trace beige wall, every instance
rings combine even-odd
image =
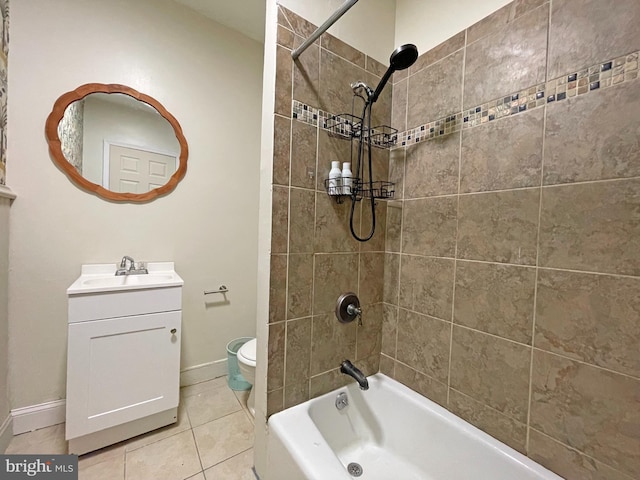
[[[8,434],[2,435],[1,427],[7,418],[8,420],[11,407],[9,395],[9,380],[8,376],[9,362],[8,334],[9,330],[8,311],[8,281],[9,259],[9,229],[10,199],[13,195],[5,185],[5,171],[6,151],[0,155],[0,453],[4,452],[5,445]],[[2,26],[2,49],[2,58],[0,58],[0,68],[7,70],[8,36],[8,26],[9,22],[8,11],[8,0],[0,2]],[[6,76],[0,86],[5,93],[0,101],[0,108],[6,109],[7,93]],[[6,119],[0,121],[0,142],[6,145],[2,140],[6,135]]]
[[[446,2],[418,0],[396,0],[395,29],[395,45],[401,45],[407,43],[414,43],[418,48],[420,53],[426,52],[460,31],[472,25],[506,4],[510,3],[510,0],[450,0]]]
[[[392,150],[391,177],[403,188],[401,198],[388,212],[385,306],[380,369],[568,479],[632,479],[640,473],[640,322],[640,263],[637,251],[640,241],[640,150],[637,133],[640,129],[640,84],[638,68],[640,5],[636,0],[539,0],[528,2],[516,1],[426,53],[404,77],[394,78],[393,125],[412,129],[404,138],[408,146]]]
[[[10,408],[8,389],[8,367],[9,363],[8,352],[8,268],[9,242],[9,223],[10,199],[0,196],[0,427],[9,414]]]
[[[327,32],[339,38],[362,52],[387,65],[391,53],[394,49],[394,21],[396,13],[396,0],[362,0],[357,3],[336,22]],[[280,0],[278,3],[301,16],[315,26],[302,36],[306,39],[311,32],[317,27],[324,23],[338,8],[344,4],[344,0]]]
[[[262,45],[169,1],[40,1],[12,3],[12,70],[10,78],[9,150],[14,161],[8,165],[12,188],[20,195],[12,207],[9,305],[12,396],[14,408],[65,397],[67,314],[66,288],[75,280],[83,263],[117,262],[125,253],[142,260],[172,260],[185,281],[183,304],[182,368],[226,358],[225,344],[233,337],[255,334],[255,309],[258,207],[259,151]],[[43,132],[45,120],[57,96],[87,82],[122,83],[155,97],[180,121],[190,149],[188,174],[172,194],[145,205],[117,204],[104,201],[78,189],[55,167],[48,154]],[[215,289],[224,282],[230,289],[226,304],[219,298],[203,296],[203,289]]]

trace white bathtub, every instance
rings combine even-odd
[[[268,420],[268,467],[266,480],[345,480],[356,478],[368,480],[557,480],[561,478],[533,461],[452,414],[445,409],[383,374],[368,377],[370,388],[366,391],[360,391],[355,383],[274,415]],[[335,407],[336,396],[343,391],[347,393],[349,405],[341,411]],[[354,461],[362,467],[362,476],[354,477],[347,472],[347,465]]]

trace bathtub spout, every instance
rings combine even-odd
[[[348,360],[344,360],[341,364],[340,369],[341,373],[347,374],[352,377],[357,381],[359,385],[361,390],[368,390],[369,386],[368,381],[365,375],[356,367]]]

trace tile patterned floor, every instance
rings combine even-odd
[[[225,377],[182,388],[178,423],[79,457],[79,480],[256,480],[253,471],[253,418],[246,408],[247,392],[234,392],[227,387]],[[67,444],[64,438],[64,424],[51,427],[15,436],[7,449],[6,454],[58,454],[67,453]]]

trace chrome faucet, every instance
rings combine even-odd
[[[143,262],[136,263],[132,257],[124,255],[122,259],[120,265],[115,274],[116,276],[129,275],[148,274],[148,271]],[[127,270],[127,262],[129,262],[129,267]]]
[[[342,362],[340,366],[340,372],[350,376],[354,378],[358,383],[361,390],[368,390],[369,386],[368,381],[365,375],[347,359]]]

